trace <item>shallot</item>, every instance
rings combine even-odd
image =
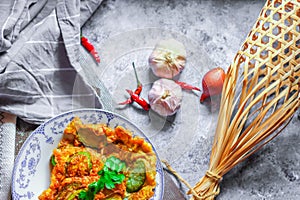
[[[219,67],[217,67],[207,72],[204,76],[202,80],[202,86],[203,92],[200,98],[200,102],[202,103],[203,102],[208,98],[212,96],[218,95],[222,93],[223,84],[225,79],[226,74],[225,73],[223,69]]]

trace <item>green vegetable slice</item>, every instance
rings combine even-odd
[[[78,152],[74,154],[68,159],[67,164],[67,165],[70,164],[71,161],[75,158],[79,156],[83,156],[87,157],[88,167],[90,169],[92,168],[91,155],[89,152],[83,151],[79,151],[81,152]]]
[[[81,184],[76,182],[77,183],[72,183],[68,185],[65,186],[59,193],[56,199],[57,200],[65,200],[70,198],[74,192],[75,191],[79,190],[77,189],[81,187]]]
[[[51,164],[53,167],[56,166],[57,162],[56,164],[55,156],[53,154],[50,159]]]
[[[78,156],[82,156],[86,157],[85,162],[87,162],[87,170],[90,170],[92,168],[91,155],[89,152],[85,151],[81,151],[79,152],[78,152],[69,157],[66,163],[65,162],[65,167],[67,174],[68,172],[68,168],[71,163],[74,158],[75,160]]]
[[[78,190],[76,191],[70,195],[67,199],[68,200],[74,200],[76,196],[77,197],[81,191],[85,191],[83,190]]]
[[[134,166],[130,169],[129,170],[129,174],[128,179],[126,183],[126,191],[130,193],[136,192],[141,189],[146,179],[146,169],[144,161],[140,160],[137,160],[134,164]]]

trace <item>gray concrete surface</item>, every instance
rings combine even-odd
[[[96,45],[102,59],[101,64],[92,66],[92,73],[102,80],[110,92],[114,101],[119,102],[125,100],[126,96],[125,89],[134,89],[135,85],[131,62],[135,62],[142,82],[146,86],[142,94],[145,98],[151,85],[157,78],[150,72],[147,60],[155,44],[161,39],[172,37],[184,43],[188,52],[187,66],[178,79],[200,86],[201,80],[205,72],[214,67],[219,66],[225,69],[230,65],[237,51],[253,25],[265,1],[253,0],[233,0],[183,1],[171,0],[167,1],[151,0],[144,1],[134,0],[106,0],[82,29],[83,34]],[[121,107],[115,104],[116,111],[128,117],[131,121],[144,130],[155,146],[161,158],[167,159],[176,170],[192,185],[196,183],[207,170],[216,121],[217,112],[211,112],[206,106],[199,103],[199,94],[185,91],[182,108],[176,115],[165,119],[160,118],[152,112],[148,113],[141,110],[135,105],[131,106]],[[300,122],[295,116],[291,123],[280,135],[254,155],[236,167],[226,175],[221,183],[221,192],[217,199],[222,200],[254,199],[295,200],[300,199],[300,145],[299,128]]]

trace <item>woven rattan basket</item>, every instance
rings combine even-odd
[[[219,183],[224,175],[236,165],[241,162],[268,142],[281,132],[288,123],[299,106],[300,66],[300,0],[292,0],[286,1],[282,0],[268,0],[262,10],[256,22],[228,70],[224,84],[217,127],[211,154],[209,168],[204,177],[192,188],[187,182],[180,178],[190,189],[188,193],[192,195],[192,199],[213,199],[220,191]]]

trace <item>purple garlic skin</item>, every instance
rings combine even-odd
[[[174,39],[170,39],[166,40],[163,40],[158,43],[149,58],[149,64],[154,74],[159,77],[164,78],[172,79],[173,77],[177,75],[185,68],[186,60],[186,51],[184,45]]]
[[[181,87],[172,80],[162,78],[154,82],[153,85],[148,94],[148,97],[151,108],[153,110],[162,116],[170,116],[176,113],[179,109],[181,105],[182,99],[182,91]]]

